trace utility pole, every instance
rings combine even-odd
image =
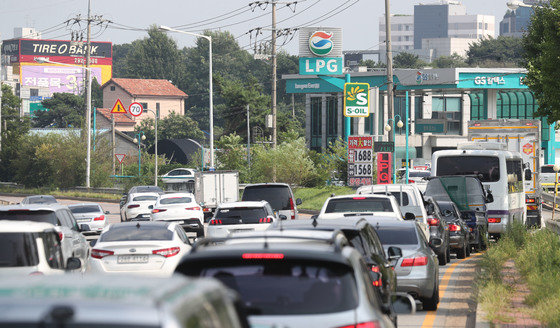
[[[248,166],[250,169],[250,162],[251,164],[250,157],[250,110],[249,112],[250,107],[248,103],[247,105],[247,146],[247,156]]]
[[[2,78],[3,80],[2,69],[3,65],[2,60],[3,59],[2,52],[2,47],[3,43],[0,34],[0,150],[1,152],[2,144],[2,118],[2,109],[1,111],[2,105]]]
[[[86,169],[86,188],[90,188],[91,157],[91,78],[90,63],[91,41],[91,0],[88,0],[87,34],[86,61],[86,81],[87,79],[86,87],[87,85],[86,99],[87,109],[86,113],[87,137],[87,146]]]
[[[116,159],[115,155],[116,151],[115,130],[115,125],[114,114],[111,114],[111,126],[112,136],[111,140],[112,148],[112,169],[113,174],[116,174]]]
[[[272,75],[272,121],[273,137],[272,144],[273,148],[276,148],[277,142],[277,67],[276,44],[276,4],[277,0],[271,0],[272,6],[272,66],[273,70]]]
[[[394,119],[393,106],[394,106],[393,101],[393,73],[391,39],[391,30],[390,7],[390,0],[385,0],[385,12],[386,20],[385,18],[386,30],[386,45],[387,67],[387,79],[388,115],[388,119]],[[388,140],[390,141],[394,141],[394,133],[389,133]]]

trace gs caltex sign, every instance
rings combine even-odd
[[[347,117],[369,117],[369,83],[346,83],[344,86],[344,115]]]

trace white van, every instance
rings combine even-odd
[[[432,176],[469,175],[477,176],[485,188],[489,188],[492,193],[494,202],[487,204],[488,214],[488,234],[500,235],[515,221],[525,224],[526,218],[526,212],[524,186],[524,176],[521,153],[501,150],[503,146],[495,143],[486,142],[460,144],[457,150],[450,150],[436,151],[432,156]]]

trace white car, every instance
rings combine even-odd
[[[93,246],[86,270],[87,273],[111,273],[142,274],[154,276],[171,276],[180,260],[191,248],[190,241],[183,229],[178,224],[170,222],[151,222],[137,221],[111,224],[103,231],[98,240]]]
[[[400,210],[399,205],[394,196],[382,195],[365,195],[356,194],[352,195],[347,195],[330,197],[325,202],[320,212],[317,217],[317,219],[336,219],[344,217],[356,217],[362,215],[376,215],[384,217],[393,218],[399,220],[403,220],[403,215]]]
[[[223,203],[216,209],[214,217],[210,220],[207,229],[207,233],[206,237],[227,237],[230,233],[252,231],[260,231],[265,230],[274,222],[279,219],[274,213],[273,209],[267,201],[243,201],[241,202]],[[287,217],[283,216],[284,220]]]
[[[172,193],[168,194],[160,195],[156,203],[153,207],[151,214],[152,221],[170,221],[178,223],[188,232],[196,232],[198,238],[199,237],[204,236],[204,215],[201,207],[195,200],[193,193]]]
[[[77,258],[73,257],[69,258],[65,263],[57,231],[53,225],[49,223],[26,221],[18,221],[0,220],[0,275],[11,274],[21,277],[25,275],[44,275],[63,274],[66,269],[71,270],[80,268],[82,262]]]
[[[121,222],[135,220],[150,220],[150,216],[151,210],[149,207],[155,204],[160,194],[155,192],[144,192],[140,193],[133,193],[129,194],[124,204],[120,210]]]
[[[104,211],[100,205],[96,203],[85,203],[81,204],[76,204],[68,205],[68,207],[73,214],[78,224],[87,224],[91,230],[88,232],[99,234],[104,228],[107,225],[108,221],[105,215],[110,213],[108,211]]]

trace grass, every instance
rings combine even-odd
[[[348,187],[344,187],[330,186],[331,187],[315,188],[298,188],[294,190],[295,198],[301,198],[303,202],[297,208],[302,209],[320,211],[326,199],[332,195],[330,194],[342,195],[355,193],[354,189]]]
[[[560,327],[560,269],[560,240],[558,235],[548,229],[528,231],[522,224],[514,224],[503,237],[484,254],[480,263],[482,271],[478,279],[479,291],[479,305],[487,314],[487,319],[508,322],[508,318],[503,314],[503,310],[509,304],[512,293],[512,288],[502,282],[501,270],[505,262],[509,259],[514,259],[516,266],[530,290],[530,295],[525,299],[525,303],[530,307],[530,314],[548,327]]]
[[[35,195],[46,194],[51,195],[62,198],[66,197],[89,198],[104,200],[118,200],[122,197],[121,195],[102,193],[97,193],[74,191],[67,191],[55,190],[43,188],[32,188],[8,187],[2,186],[0,188],[0,192],[4,193],[15,194]]]

